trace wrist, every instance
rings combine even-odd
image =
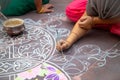
[[[44,7],[42,7],[38,13],[44,13]]]
[[[69,40],[66,40],[67,46],[68,49],[71,45],[72,47],[73,42],[72,44]]]
[[[71,32],[69,36],[66,40],[66,42],[68,42],[70,46],[75,42],[78,40],[79,36],[77,33],[73,32]]]
[[[91,26],[94,26],[95,25],[94,21],[95,17],[91,17],[92,21],[91,19]]]

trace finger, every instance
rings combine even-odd
[[[51,4],[47,4],[43,6],[47,8],[49,9],[55,7]]]
[[[79,24],[78,22],[79,26],[84,26],[85,24],[85,22],[79,22]]]
[[[61,49],[62,50],[68,49],[69,48],[68,44],[64,44],[66,43],[62,44]]]
[[[61,47],[60,43],[57,43],[56,48],[59,52],[61,48]]]
[[[86,17],[82,17],[81,19],[80,17],[80,22],[84,22],[87,18]]]
[[[59,40],[57,43],[58,46],[61,46],[61,42]]]
[[[55,7],[51,4],[49,5],[48,6],[49,9]]]
[[[53,12],[55,11],[51,9],[47,9],[45,12],[46,13]]]
[[[84,24],[84,21],[86,20],[79,20],[78,24],[80,25]]]
[[[61,39],[57,44],[57,50],[62,51],[68,48],[68,44],[66,44],[66,41]]]
[[[61,51],[61,47],[58,45],[57,44],[56,49],[59,51]]]
[[[63,43],[63,40],[59,40],[61,41],[58,41],[56,47],[58,51],[61,51],[61,47]]]
[[[65,41],[61,39],[59,42],[60,44],[64,44],[65,42]]]

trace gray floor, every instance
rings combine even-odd
[[[54,55],[48,60],[53,63],[54,63],[60,67],[70,76],[72,80],[80,80],[81,77],[81,80],[119,80],[120,78],[119,73],[120,75],[120,37],[112,34],[107,31],[94,29],[91,31],[77,42],[68,50],[64,52],[65,61],[60,60],[58,59],[62,59],[61,53],[60,55],[58,51],[55,51]],[[64,21],[60,20],[65,16],[65,7],[73,0],[53,0],[49,1],[53,4],[54,4],[54,10],[56,10],[52,13],[42,14],[38,14],[34,11],[28,13],[22,16],[14,16],[24,19],[31,19],[36,22],[39,20],[45,20],[45,22],[50,20],[51,18],[56,20],[49,24],[46,23],[46,25],[50,26],[51,25],[57,26],[55,28],[56,31],[58,29],[59,33],[60,31],[60,36],[57,36],[58,39],[65,38],[66,38],[66,36],[72,28],[74,24],[69,22]],[[55,38],[54,31],[49,30],[53,35]],[[8,80],[4,78],[3,80]],[[56,32],[55,34],[57,34]]]

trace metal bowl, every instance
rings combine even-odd
[[[8,35],[12,36],[17,35],[23,32],[25,28],[24,24],[24,20],[23,19],[15,18],[10,18],[12,19],[7,19],[7,20],[3,22],[3,26],[5,31],[6,31]]]

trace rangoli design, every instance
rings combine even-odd
[[[67,51],[65,52],[64,57],[55,49],[56,43],[59,39],[64,38],[69,35],[70,31],[69,29],[65,28],[62,24],[62,21],[59,19],[65,15],[63,14],[57,14],[53,16],[49,16],[49,14],[48,13],[48,17],[37,21],[27,18],[28,19],[24,19],[25,23],[26,30],[20,35],[16,37],[9,37],[2,28],[1,26],[0,29],[0,76],[0,80],[4,79],[7,80],[72,80],[71,77],[74,76],[80,76],[86,72],[87,72],[90,67],[94,64],[97,67],[101,67],[105,65],[106,65],[106,58],[114,58],[120,56],[120,42],[115,43],[111,48],[106,50],[102,50],[98,45],[90,44],[82,45],[73,45],[73,47]],[[68,54],[72,54],[73,55],[68,55]],[[59,26],[63,26],[64,27],[61,27]],[[75,52],[73,53],[70,52]]]
[[[30,70],[20,73],[15,76],[18,76],[14,79],[17,80],[70,80],[69,76],[67,74],[66,75],[64,71],[64,75],[62,71],[61,72],[59,68],[56,68],[55,64],[54,66],[52,66],[53,64],[52,65],[47,63],[43,63],[43,64],[36,67]]]

